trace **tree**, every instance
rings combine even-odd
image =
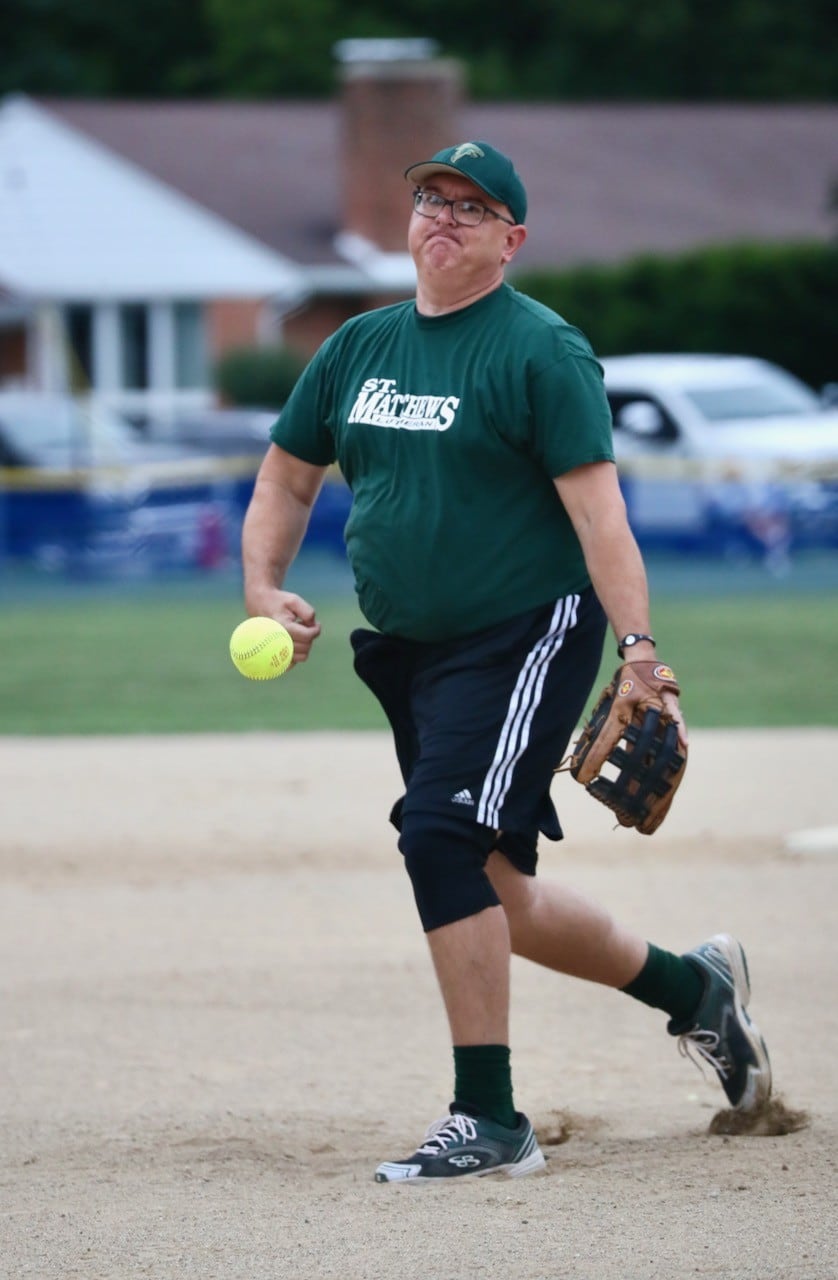
[[[3,57],[0,63],[0,93],[23,91],[35,94],[146,97],[208,92],[214,88],[213,53],[209,26],[205,18],[205,0],[181,0],[174,6],[167,0],[120,0],[120,4],[106,4],[99,0],[6,0],[3,36]]]
[[[335,90],[334,43],[347,36],[420,36],[435,39],[444,53],[462,59],[472,97],[556,100],[828,100],[838,98],[838,61],[834,56],[832,5],[822,0],[637,0],[630,6],[619,0],[496,0],[181,0],[107,0],[5,0],[0,92],[116,96],[328,96]]]
[[[239,97],[267,96],[326,95],[332,90],[334,73],[331,49],[340,25],[341,0],[206,0],[206,9],[213,36],[217,72],[223,94]]]

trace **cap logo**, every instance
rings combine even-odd
[[[485,154],[482,149],[472,142],[457,145],[451,156],[450,161],[453,165],[464,157],[479,158],[483,158]]]

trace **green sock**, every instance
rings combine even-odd
[[[517,1118],[514,1106],[511,1078],[510,1049],[504,1045],[453,1046],[455,1070],[454,1107],[469,1112],[475,1112],[508,1128],[516,1128]]]
[[[690,1018],[701,1000],[705,983],[696,968],[683,958],[649,944],[647,961],[638,976],[620,990],[652,1007],[664,1010],[674,1022],[679,1023]]]

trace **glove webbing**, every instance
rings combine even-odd
[[[661,723],[659,711],[652,708],[646,711],[642,727],[632,723],[626,726],[623,736],[631,746],[631,751],[618,744],[608,757],[608,762],[620,771],[616,779],[611,780],[601,775],[587,784],[587,791],[614,809],[641,821],[647,816],[646,801],[650,794],[665,796],[670,788],[669,775],[681,767],[683,760],[677,749],[678,729],[674,722]]]

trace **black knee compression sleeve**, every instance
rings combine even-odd
[[[402,816],[399,844],[412,884],[417,907],[423,927],[426,932],[467,917],[500,903],[485,872],[486,859],[494,843],[495,833],[474,823],[433,813],[409,812]]]

